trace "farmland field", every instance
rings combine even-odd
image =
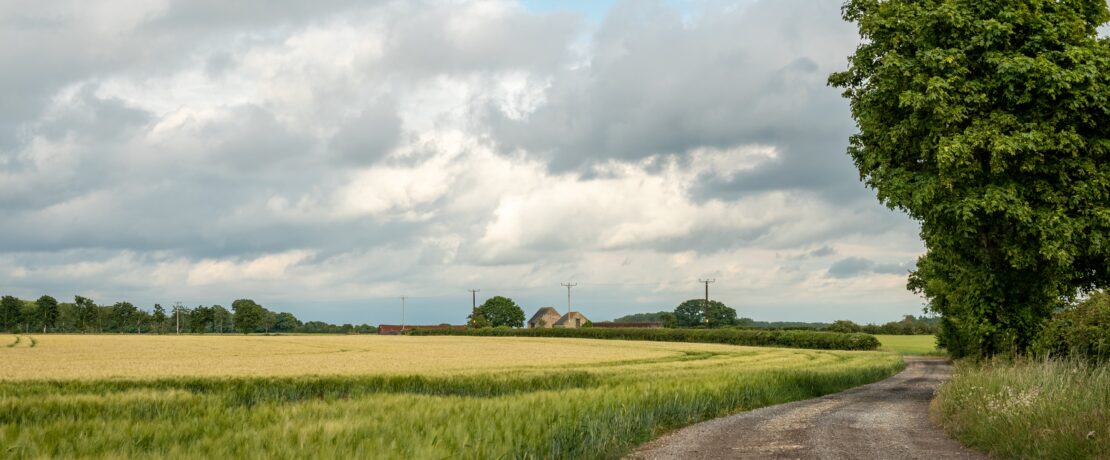
[[[900,357],[891,353],[762,348],[709,344],[499,337],[303,336],[38,336],[9,337],[0,351],[0,443],[11,457],[296,457],[475,458],[508,457],[611,458],[664,431],[704,419],[771,404],[817,396],[887,377],[902,368]]]
[[[945,352],[937,348],[936,341],[936,337],[932,335],[874,335],[880,341],[882,349],[909,355],[945,356]]]

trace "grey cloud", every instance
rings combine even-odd
[[[488,72],[500,70],[519,70],[549,72],[564,64],[569,42],[579,30],[580,24],[577,16],[565,13],[533,14],[520,9],[511,9],[502,16],[479,24],[464,24],[459,9],[440,5],[426,5],[417,8],[418,14],[400,16],[389,26],[383,67],[388,71],[425,76],[440,73]],[[455,33],[450,29],[465,28],[465,32]]]
[[[903,275],[908,274],[910,270],[910,266],[903,264],[897,264],[891,263],[879,264],[867,259],[856,257],[850,257],[836,261],[830,266],[827,272],[828,276],[835,278],[848,278],[870,274],[894,274]]]
[[[856,175],[843,152],[853,128],[846,104],[835,89],[826,88],[827,73],[842,65],[857,41],[853,27],[840,21],[838,1],[760,1],[735,10],[699,18],[692,26],[685,23],[682,14],[659,5],[645,7],[643,2],[627,3],[613,12],[595,36],[594,55],[588,66],[557,74],[548,95],[548,104],[521,122],[490,115],[495,136],[508,147],[521,147],[548,158],[555,169],[577,168],[611,158],[638,159],[660,154],[681,154],[698,147],[728,148],[748,144],[776,145],[781,159],[749,173],[705,186],[704,197],[734,197],[740,193],[789,188],[819,190],[828,195],[860,194],[852,181]]]
[[[390,100],[383,100],[366,107],[361,113],[345,121],[341,128],[332,138],[330,144],[337,156],[347,163],[359,165],[366,165],[374,163],[388,153],[397,143],[400,137],[401,121],[396,112],[396,105]]]

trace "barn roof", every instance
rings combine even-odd
[[[565,325],[569,323],[576,318],[582,319],[582,322],[590,321],[584,315],[579,312],[572,311],[561,317],[554,325],[557,326]]]
[[[552,316],[556,317],[560,316],[557,312],[553,307],[542,307],[534,314],[528,322],[531,323],[536,321],[542,319]]]

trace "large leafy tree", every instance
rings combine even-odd
[[[1096,27],[1110,19],[1106,0],[849,0],[843,8],[844,19],[857,23],[863,42],[849,59],[848,70],[831,75],[830,84],[844,89],[860,132],[851,137],[849,151],[864,181],[888,207],[905,211],[922,225],[920,234],[927,248],[910,279],[909,288],[926,296],[930,309],[943,315],[940,340],[955,356],[984,355],[1026,350],[1049,313],[1081,293],[1108,284],[1110,265],[1110,41],[1097,39]]]
[[[239,299],[232,302],[233,320],[236,329],[245,334],[248,334],[257,330],[263,326],[266,314],[266,310],[260,305],[249,299]]]
[[[501,296],[494,296],[487,300],[475,310],[469,318],[469,324],[475,327],[490,326],[499,326],[522,327],[524,323],[524,312],[512,299]]]
[[[167,316],[163,307],[159,304],[155,304],[153,308],[153,312],[151,316],[151,320],[156,330],[156,332],[160,334],[164,332],[167,319]]]
[[[22,321],[22,302],[16,297],[8,295],[0,298],[0,328],[10,331],[15,330]]]
[[[675,322],[678,327],[688,327],[705,326],[706,299],[690,299],[679,304],[674,311]],[[737,322],[737,315],[735,310],[716,300],[708,300],[708,327],[718,327],[732,325]]]
[[[47,332],[48,328],[54,328],[58,322],[59,316],[59,309],[57,300],[49,295],[43,295],[35,302],[36,306],[36,315],[40,323],[43,327],[43,333]]]
[[[75,296],[74,304],[76,312],[78,329],[84,332],[92,331],[99,332],[100,328],[100,309],[93,300],[82,296]]]

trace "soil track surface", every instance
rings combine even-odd
[[[819,398],[768,407],[701,423],[676,431],[642,446],[627,458],[634,459],[883,459],[979,459],[985,457],[964,447],[947,436],[928,420],[928,407],[937,386],[951,374],[952,368],[943,358],[905,357],[907,368],[897,375],[882,381]]]

